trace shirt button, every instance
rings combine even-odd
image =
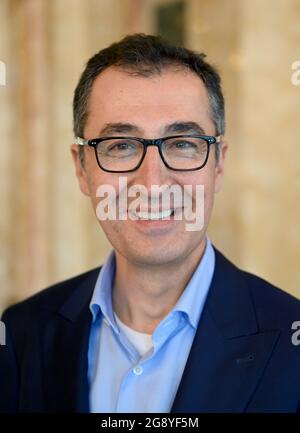
[[[143,368],[139,366],[138,366],[134,368],[133,371],[136,376],[137,374],[137,376],[142,374],[143,372]]]

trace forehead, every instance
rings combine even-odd
[[[186,69],[179,69],[169,68],[164,70],[159,74],[147,77],[133,75],[111,66],[105,70],[95,79],[90,96],[88,108],[89,112],[87,124],[88,129],[100,128],[103,124],[111,122],[130,122],[148,128],[163,127],[164,124],[179,120],[200,122],[207,133],[212,133],[213,124],[210,118],[209,100],[206,88],[202,80],[194,73]]]

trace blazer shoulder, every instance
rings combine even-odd
[[[29,318],[34,314],[44,307],[50,310],[57,310],[76,289],[83,284],[88,284],[93,287],[92,284],[95,284],[101,267],[101,266],[86,272],[54,284],[19,302],[7,308],[2,315],[2,319],[4,322],[12,320],[22,320],[24,321],[25,317]]]
[[[228,286],[236,286],[229,291],[229,294],[243,300],[240,296],[241,292],[249,294],[259,323],[261,328],[270,329],[277,327],[281,329],[289,327],[293,321],[300,320],[300,300],[278,287],[258,276],[237,267],[221,253],[215,247],[216,257],[216,270],[219,276],[218,283],[225,285],[228,289]]]
[[[262,278],[245,271],[242,271],[247,281],[247,284],[249,288],[258,314],[265,320],[272,319],[273,323],[292,319],[296,320],[300,320],[300,300],[284,290],[274,285]]]

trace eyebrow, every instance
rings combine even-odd
[[[172,123],[165,126],[163,130],[163,135],[176,133],[185,133],[199,135],[205,135],[205,131],[198,123],[191,121],[177,121]],[[108,136],[111,134],[120,134],[127,133],[139,135],[143,135],[143,130],[136,125],[129,123],[115,122],[117,123],[107,123],[101,130],[99,134],[101,136]]]
[[[192,134],[205,135],[205,131],[204,130],[198,123],[191,121],[186,122],[180,121],[178,121],[173,123],[166,126],[165,129],[165,133],[187,133]]]

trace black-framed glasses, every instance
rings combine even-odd
[[[207,162],[211,145],[217,143],[221,143],[221,136],[195,135],[175,135],[167,137],[155,139],[146,139],[135,137],[125,137],[121,136],[111,137],[104,137],[87,140],[79,137],[76,138],[76,144],[83,146],[87,145],[94,148],[97,161],[100,168],[105,171],[118,173],[135,171],[140,167],[145,157],[148,145],[157,147],[162,160],[167,168],[177,171],[191,171],[198,170],[204,167]]]

